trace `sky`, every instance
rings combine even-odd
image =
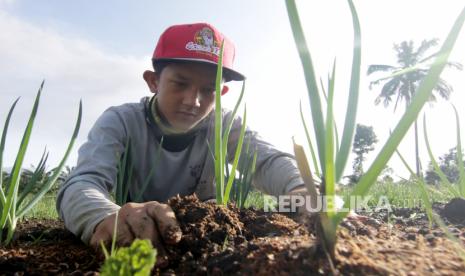
[[[67,164],[71,166],[75,165],[79,146],[85,142],[88,132],[100,114],[110,106],[139,101],[142,97],[151,95],[142,77],[144,70],[151,69],[151,54],[160,35],[169,25],[209,21],[236,44],[235,69],[247,76],[245,101],[247,105],[249,126],[283,151],[292,152],[292,137],[304,138],[299,113],[299,104],[301,100],[309,122],[308,99],[303,73],[292,35],[284,0],[238,0],[154,1],[92,0],[68,1],[0,0],[0,114],[1,130],[10,107],[16,98],[20,97],[9,129],[3,163],[7,167],[12,165],[39,85],[45,78],[45,85],[24,166],[37,164],[45,147],[50,152],[49,168],[56,166],[66,150],[77,116],[79,100],[83,100],[83,120],[79,136]],[[369,82],[377,76],[366,77],[365,73],[370,64],[397,64],[393,44],[412,39],[418,46],[423,39],[439,38],[441,43],[465,4],[461,1],[417,0],[354,0],[362,28],[362,58],[358,123],[373,126],[379,140],[375,151],[369,154],[366,168],[389,136],[389,130],[394,128],[403,110],[373,105],[381,87],[369,90]],[[346,110],[353,42],[352,22],[347,2],[340,0],[301,1],[297,3],[317,75],[326,78],[336,57],[337,63],[335,99],[335,116],[341,131]],[[450,102],[459,109],[462,130],[465,123],[464,71],[446,70],[442,75],[454,88],[450,101],[440,100],[432,106],[423,108],[428,120],[428,130],[434,153],[438,157],[456,145],[455,119]],[[413,133],[409,131],[399,149],[414,168]],[[465,35],[463,30],[449,59],[465,64]],[[229,93],[223,99],[225,106],[232,108],[240,91],[241,83],[233,83]],[[389,163],[398,177],[408,177],[407,172],[394,156]],[[429,161],[421,134],[420,153],[424,168]],[[346,173],[351,171],[352,156],[347,165]]]

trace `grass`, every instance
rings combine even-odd
[[[255,190],[251,190],[248,195],[243,207],[246,208],[248,208],[253,207],[259,209],[263,209],[264,205],[264,194],[259,191]]]
[[[424,203],[422,200],[421,190],[415,183],[405,180],[397,182],[378,182],[371,187],[369,192],[370,200],[368,200],[368,207],[375,207],[381,197],[386,197],[392,207],[399,208],[410,208],[417,207],[424,208]],[[442,185],[435,186],[427,185],[428,193],[433,202],[447,202],[454,197],[453,196],[445,185],[441,184]],[[351,194],[353,187],[341,187],[341,197],[346,198]]]
[[[32,209],[27,213],[26,213],[24,217],[27,218],[50,219],[53,219],[58,220],[59,217],[55,207],[56,201],[56,194],[50,194],[52,195],[47,194],[35,205],[33,209]]]
[[[408,208],[415,207],[424,207],[421,204],[421,192],[416,184],[408,181],[401,181],[399,182],[378,182],[372,186],[369,193],[372,198],[373,199],[368,201],[368,206],[375,207],[378,202],[378,199],[382,196],[386,196],[392,206],[397,208],[404,207]],[[54,219],[58,219],[58,215],[55,208],[56,200],[56,194],[48,194],[43,197],[31,211],[25,215],[25,218]],[[428,185],[429,194],[433,202],[446,202],[453,198],[453,194],[448,189],[445,185],[433,186]],[[250,208],[263,209],[264,203],[264,194],[257,190],[251,190],[244,205],[245,208]],[[341,195],[344,197],[350,194],[352,187],[341,187]]]

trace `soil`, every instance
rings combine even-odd
[[[299,223],[284,215],[251,209],[239,210],[231,206],[227,208],[210,203],[200,202],[194,195],[183,198],[172,198],[170,203],[181,225],[183,236],[179,244],[175,246],[166,246],[168,260],[163,267],[154,268],[153,274],[172,275],[232,275],[327,275],[332,272],[343,275],[465,275],[465,261],[461,259],[455,243],[446,238],[441,229],[434,225],[430,227],[426,214],[419,209],[398,209],[389,212],[364,213],[362,218],[346,220],[339,229],[334,271],[315,237],[311,219],[306,219],[304,223]],[[96,275],[103,259],[65,229],[62,221],[48,220],[22,220],[19,224],[14,242],[6,247],[0,247],[0,275]],[[442,216],[450,232],[461,241],[465,242],[464,208],[459,212],[453,212],[452,221],[447,219],[449,205],[434,204],[435,211]]]

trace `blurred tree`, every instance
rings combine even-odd
[[[366,158],[365,155],[370,152],[374,150],[374,146],[378,141],[377,137],[373,130],[373,126],[368,126],[357,124],[356,129],[355,135],[353,143],[353,147],[352,151],[357,155],[353,162],[353,175],[346,176],[351,184],[357,183],[361,176],[364,172],[363,167],[363,162]]]
[[[449,152],[440,157],[438,164],[441,170],[446,176],[450,183],[457,183],[459,179],[459,174],[457,154],[457,148],[455,147],[449,150]],[[428,184],[439,184],[440,178],[434,169],[430,161],[426,174],[425,179]]]

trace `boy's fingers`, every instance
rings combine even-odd
[[[162,247],[162,242],[161,244],[159,235],[155,221],[144,212],[141,216],[132,216],[127,218],[127,223],[134,234],[135,238],[142,239],[146,239],[150,240],[155,247]]]
[[[163,268],[168,264],[168,260],[166,254],[166,252],[160,239],[160,235],[159,234],[156,226],[154,220],[145,213],[144,212],[141,216],[137,215],[128,217],[126,222],[134,235],[135,238],[142,239],[149,239],[152,243],[153,247],[157,249],[157,267]]]
[[[146,204],[146,209],[147,213],[155,222],[158,228],[158,230],[164,242],[168,244],[175,244],[180,241],[182,236],[182,232],[177,221],[176,217],[174,212],[169,205],[153,201]]]

